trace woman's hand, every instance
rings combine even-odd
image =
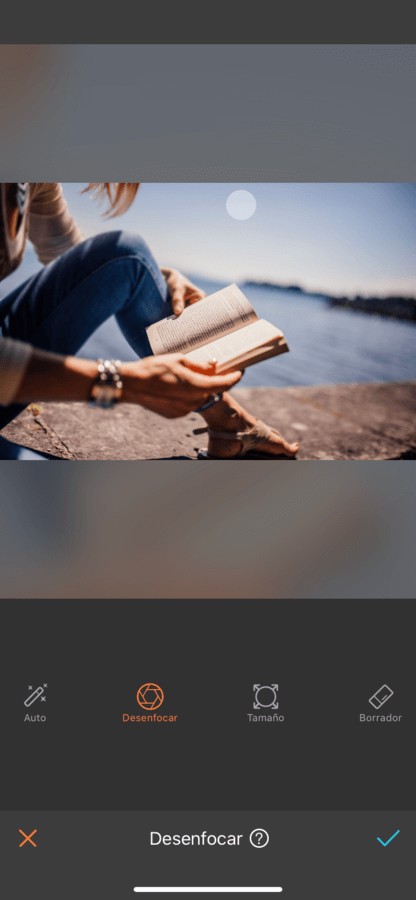
[[[167,283],[168,288],[172,305],[173,313],[178,315],[184,310],[186,306],[190,305],[200,300],[205,297],[205,293],[202,291],[177,270],[164,267],[161,271]]]
[[[215,362],[204,367],[190,363],[182,354],[168,354],[148,357],[136,362],[124,363],[119,367],[123,384],[122,401],[139,404],[167,418],[185,416],[207,402],[212,394],[221,393],[229,389],[241,379],[242,371],[221,375],[215,374]],[[24,376],[14,398],[15,402],[26,404],[34,400],[55,401],[87,401],[97,376],[97,361],[75,357],[66,357],[33,348]]]
[[[184,416],[206,403],[212,394],[228,390],[239,381],[242,376],[240,371],[224,375],[215,375],[215,364],[204,367],[191,364],[182,354],[167,354],[148,357],[136,362],[122,364],[120,371],[124,386],[122,399],[127,402],[136,403],[167,418],[175,418]]]

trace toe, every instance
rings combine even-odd
[[[276,440],[276,442],[273,442],[273,449],[276,454],[284,454],[288,456],[295,456],[298,451],[300,447],[299,442],[290,443],[282,438],[280,440]]]

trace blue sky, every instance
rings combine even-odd
[[[97,204],[90,196],[80,194],[82,184],[64,184],[65,196],[85,235],[120,227],[140,233],[150,245],[159,263],[226,282],[252,278],[300,284],[309,289],[346,293],[384,293],[398,292],[416,295],[416,184],[179,184],[143,184],[132,208],[119,219],[103,219]],[[256,213],[244,222],[232,219],[226,211],[226,200],[231,192],[239,189],[248,190],[256,197]]]

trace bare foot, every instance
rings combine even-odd
[[[299,442],[291,443],[287,442],[278,432],[272,431],[269,438],[264,441],[257,443],[253,451],[255,453],[273,455],[280,457],[292,458],[296,456],[300,446]],[[242,442],[238,440],[215,438],[210,435],[208,445],[208,454],[213,457],[226,459],[238,456],[242,448]],[[239,431],[249,431],[250,427],[246,429],[239,429]]]
[[[222,400],[203,414],[209,428],[218,431],[230,433],[230,438],[217,438],[209,435],[208,454],[214,457],[227,459],[238,455],[242,447],[242,442],[238,438],[231,440],[231,434],[238,432],[250,432],[256,424],[257,419],[242,407],[229,394],[224,394]],[[298,451],[300,446],[298,442],[291,443],[287,441],[276,431],[271,431],[269,436],[263,441],[259,441],[253,451],[257,453],[293,458]]]

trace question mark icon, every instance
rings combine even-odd
[[[259,828],[252,831],[249,837],[250,842],[254,848],[262,848],[266,846],[269,842],[270,838],[268,832],[264,829]]]

